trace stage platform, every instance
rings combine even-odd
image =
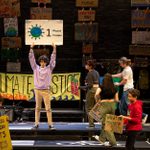
[[[29,149],[36,150],[70,150],[98,150],[96,149],[106,150],[110,149],[115,150],[125,150],[125,141],[117,141],[117,146],[112,147],[104,146],[97,141],[52,141],[36,140],[38,141],[30,140],[13,140],[12,142],[14,150],[25,150]],[[147,141],[139,141],[135,143],[135,146],[136,150],[149,150],[150,148],[150,143]],[[108,144],[107,142],[106,144]]]
[[[85,149],[91,150],[98,149],[106,149],[110,148],[102,145],[92,137],[92,136],[100,133],[101,128],[101,124],[99,123],[95,123],[95,128],[92,129],[88,128],[88,123],[86,122],[82,123],[76,122],[54,122],[54,124],[55,130],[53,130],[49,129],[47,123],[43,122],[41,122],[38,129],[34,129],[33,126],[34,126],[34,122],[21,122],[23,123],[13,122],[15,123],[10,123],[9,126],[11,137],[14,150],[15,149],[29,149],[37,150],[50,149],[60,149],[64,150],[65,149],[69,150],[80,149],[84,150]],[[143,126],[143,130],[138,137],[136,144],[137,149],[143,150],[147,150],[150,149],[150,145],[149,141],[150,137],[150,124],[148,123]],[[116,134],[116,137],[118,144],[116,147],[111,148],[112,149],[125,149],[125,145],[124,147],[126,137],[124,132],[121,136],[121,134]]]

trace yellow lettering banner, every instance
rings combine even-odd
[[[31,74],[14,74],[0,73],[0,95],[3,99],[4,98],[11,100],[29,100],[34,98],[34,92],[33,75]],[[52,74],[52,79],[50,88],[51,98],[51,99],[60,100],[80,100],[80,90],[78,90],[78,86],[80,86],[80,73],[78,72],[76,73],[72,73],[56,74]]]
[[[8,123],[8,116],[1,116],[0,119],[0,150],[12,150],[12,145],[10,135]]]

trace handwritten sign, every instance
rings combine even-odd
[[[21,38],[19,37],[2,37],[2,47],[5,48],[21,48]]]
[[[13,17],[15,18],[4,18],[4,27],[5,35],[8,36],[17,36],[18,34],[18,22],[17,17]]]
[[[105,121],[105,125],[104,129],[107,131],[113,131],[113,132],[122,134],[123,130],[123,118],[121,117],[119,117],[115,115],[107,114],[106,117]]]
[[[93,52],[93,44],[84,44],[82,47],[82,52],[88,54]]]
[[[32,0],[32,3],[51,3],[51,0]]]
[[[10,135],[8,121],[8,116],[1,116],[0,119],[0,150],[12,150],[12,145]]]
[[[76,6],[79,7],[98,7],[98,0],[76,0]]]
[[[150,31],[132,31],[132,44],[150,44]]]
[[[100,101],[96,103],[89,113],[90,116],[98,122],[101,122],[101,115],[100,111],[101,105],[101,101]]]
[[[33,42],[36,45],[52,45],[54,42],[57,45],[63,45],[63,20],[26,20],[25,25],[25,41],[26,45],[31,45]]]
[[[1,0],[0,3],[0,17],[10,17],[11,15],[12,5],[11,0]]]
[[[48,19],[48,20],[52,19],[52,9],[50,8],[44,8],[36,7],[32,7],[30,11],[30,15],[31,17],[29,18],[34,19]]]
[[[78,21],[95,21],[95,10],[78,10]]]
[[[81,23],[75,23],[75,40],[78,41],[93,42],[97,42],[98,40],[98,23],[83,23],[85,24]]]

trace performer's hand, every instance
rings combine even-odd
[[[33,49],[34,45],[34,44],[33,42],[31,46],[30,44],[30,48]]]
[[[114,85],[116,86],[120,86],[119,82],[115,82]]]

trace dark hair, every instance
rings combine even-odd
[[[107,73],[104,75],[104,76],[101,88],[102,88],[102,97],[113,98],[114,98],[115,95],[117,91],[115,88],[111,74]]]
[[[48,64],[49,60],[47,56],[45,55],[43,55],[39,57],[38,60],[39,64],[43,59],[44,62]]]
[[[128,92],[128,94],[130,94],[135,98],[140,96],[140,91],[136,89],[129,89]]]
[[[95,61],[93,60],[87,60],[86,65],[88,65],[93,69],[95,66]]]

